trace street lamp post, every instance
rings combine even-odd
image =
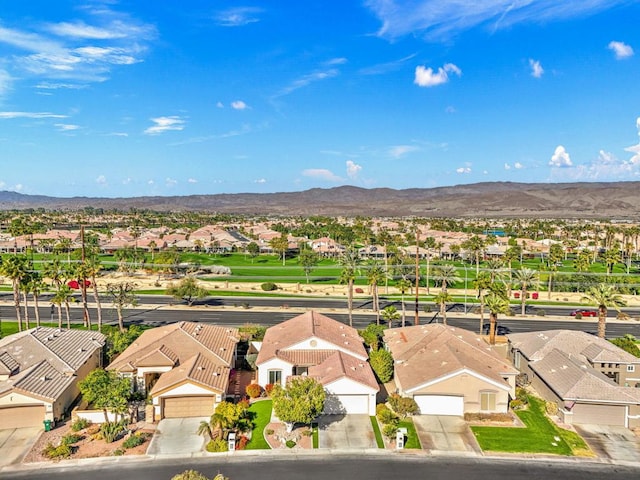
[[[466,265],[463,265],[465,273],[465,284],[464,303],[464,312],[466,315],[467,311],[467,297],[468,277],[468,270]]]

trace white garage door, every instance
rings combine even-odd
[[[420,410],[420,413],[424,415],[449,415],[462,416],[464,413],[464,397],[460,396],[428,395],[416,395],[414,398]]]
[[[324,414],[368,414],[369,410],[368,405],[369,399],[368,395],[327,395],[325,401]]]

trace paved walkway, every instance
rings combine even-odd
[[[467,424],[462,418],[455,416],[433,415],[417,415],[412,417],[419,438],[423,449],[431,451],[449,452],[453,454],[459,454],[463,453],[481,455],[481,450]]]

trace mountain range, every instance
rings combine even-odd
[[[17,210],[43,208],[47,210],[77,210],[89,207],[127,211],[132,208],[159,211],[203,211],[251,215],[272,215],[381,216],[395,217],[410,216],[433,217],[485,217],[593,219],[636,219],[640,217],[640,182],[523,183],[503,182],[485,182],[481,183],[432,188],[418,188],[399,190],[384,188],[369,189],[352,186],[343,186],[327,189],[317,188],[296,192],[219,194],[178,196],[148,196],[121,198],[79,197],[62,198],[0,191],[0,210]]]

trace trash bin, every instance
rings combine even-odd
[[[53,421],[48,419],[43,421],[44,427],[44,431],[47,432],[51,431],[53,425]]]

